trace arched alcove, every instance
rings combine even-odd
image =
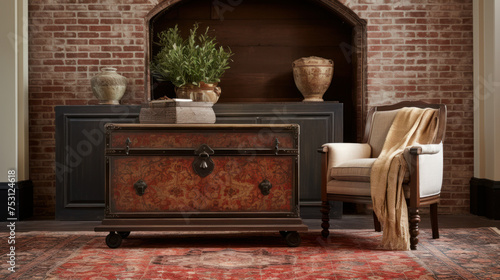
[[[199,23],[201,31],[209,25],[211,35],[215,35],[220,45],[229,47],[234,52],[233,61],[221,81],[222,95],[218,102],[270,102],[295,101],[299,102],[303,99],[294,82],[292,72],[292,61],[305,56],[317,56],[333,59],[335,65],[333,81],[323,98],[327,101],[338,101],[344,104],[344,141],[355,141],[364,115],[364,94],[366,86],[366,22],[358,17],[355,13],[336,0],[254,0],[250,1],[238,0],[177,0],[160,2],[146,17],[146,27],[148,31],[146,69],[146,91],[148,99],[155,99],[165,95],[172,97],[176,96],[170,83],[160,83],[151,78],[149,72],[149,62],[159,50],[154,43],[157,39],[157,34],[163,30],[177,25],[185,37],[195,22]]]

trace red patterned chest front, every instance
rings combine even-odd
[[[299,129],[297,125],[129,125],[108,125],[106,156],[107,160],[106,205],[106,217],[113,217],[195,217],[210,217],[214,216],[237,217],[298,217],[298,185]]]

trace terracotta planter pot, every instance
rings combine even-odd
[[[127,84],[127,78],[121,75],[116,72],[117,68],[112,68],[102,68],[100,73],[91,78],[91,85],[94,96],[99,99],[99,104],[120,104],[119,102],[123,96],[125,92]]]
[[[221,91],[220,87],[217,87],[217,84],[208,84],[201,82],[200,87],[192,85],[187,85],[177,88],[176,87],[176,92],[177,98],[190,99],[194,101],[205,102],[209,102],[216,103],[220,97]]]
[[[332,60],[313,56],[309,57],[306,57],[295,60],[292,65],[295,84],[304,97],[303,101],[308,102],[308,101],[319,102],[323,101],[323,96],[330,85],[333,75],[334,64]]]

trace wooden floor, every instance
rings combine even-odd
[[[22,232],[33,231],[94,231],[94,227],[101,223],[98,221],[68,221],[40,220],[33,219],[29,220],[16,222],[16,231]],[[500,229],[500,220],[492,220],[484,217],[468,214],[463,215],[439,215],[439,224],[440,228],[466,228],[489,227],[496,227]],[[344,215],[342,219],[335,219],[331,220],[331,229],[368,229],[373,228],[372,215]],[[303,222],[308,226],[310,230],[320,229],[321,221],[318,219],[304,219]],[[420,229],[430,228],[430,220],[428,215],[421,215]],[[9,230],[6,226],[1,226],[0,232]]]

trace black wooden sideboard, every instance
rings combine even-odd
[[[105,135],[104,124],[109,123],[139,123],[140,106],[94,105],[96,106],[55,106],[56,120],[55,119],[56,130],[56,220],[101,220],[104,215],[104,209],[105,163],[104,159],[105,143]]]
[[[104,215],[104,184],[105,173],[104,150],[105,144],[104,123],[139,123],[140,105],[90,105],[88,106],[59,106],[55,107],[56,121],[56,220],[101,220]],[[287,102],[279,103],[267,102],[265,103],[218,103],[214,105],[214,109],[218,123],[225,124],[278,124],[295,123],[300,125],[300,169],[299,178],[301,213],[303,218],[320,218],[320,185],[321,181],[320,164],[321,159],[317,149],[325,142],[342,142],[343,136],[343,108],[341,103],[335,102],[306,103],[300,102]],[[341,217],[341,203],[332,206],[332,217]]]

